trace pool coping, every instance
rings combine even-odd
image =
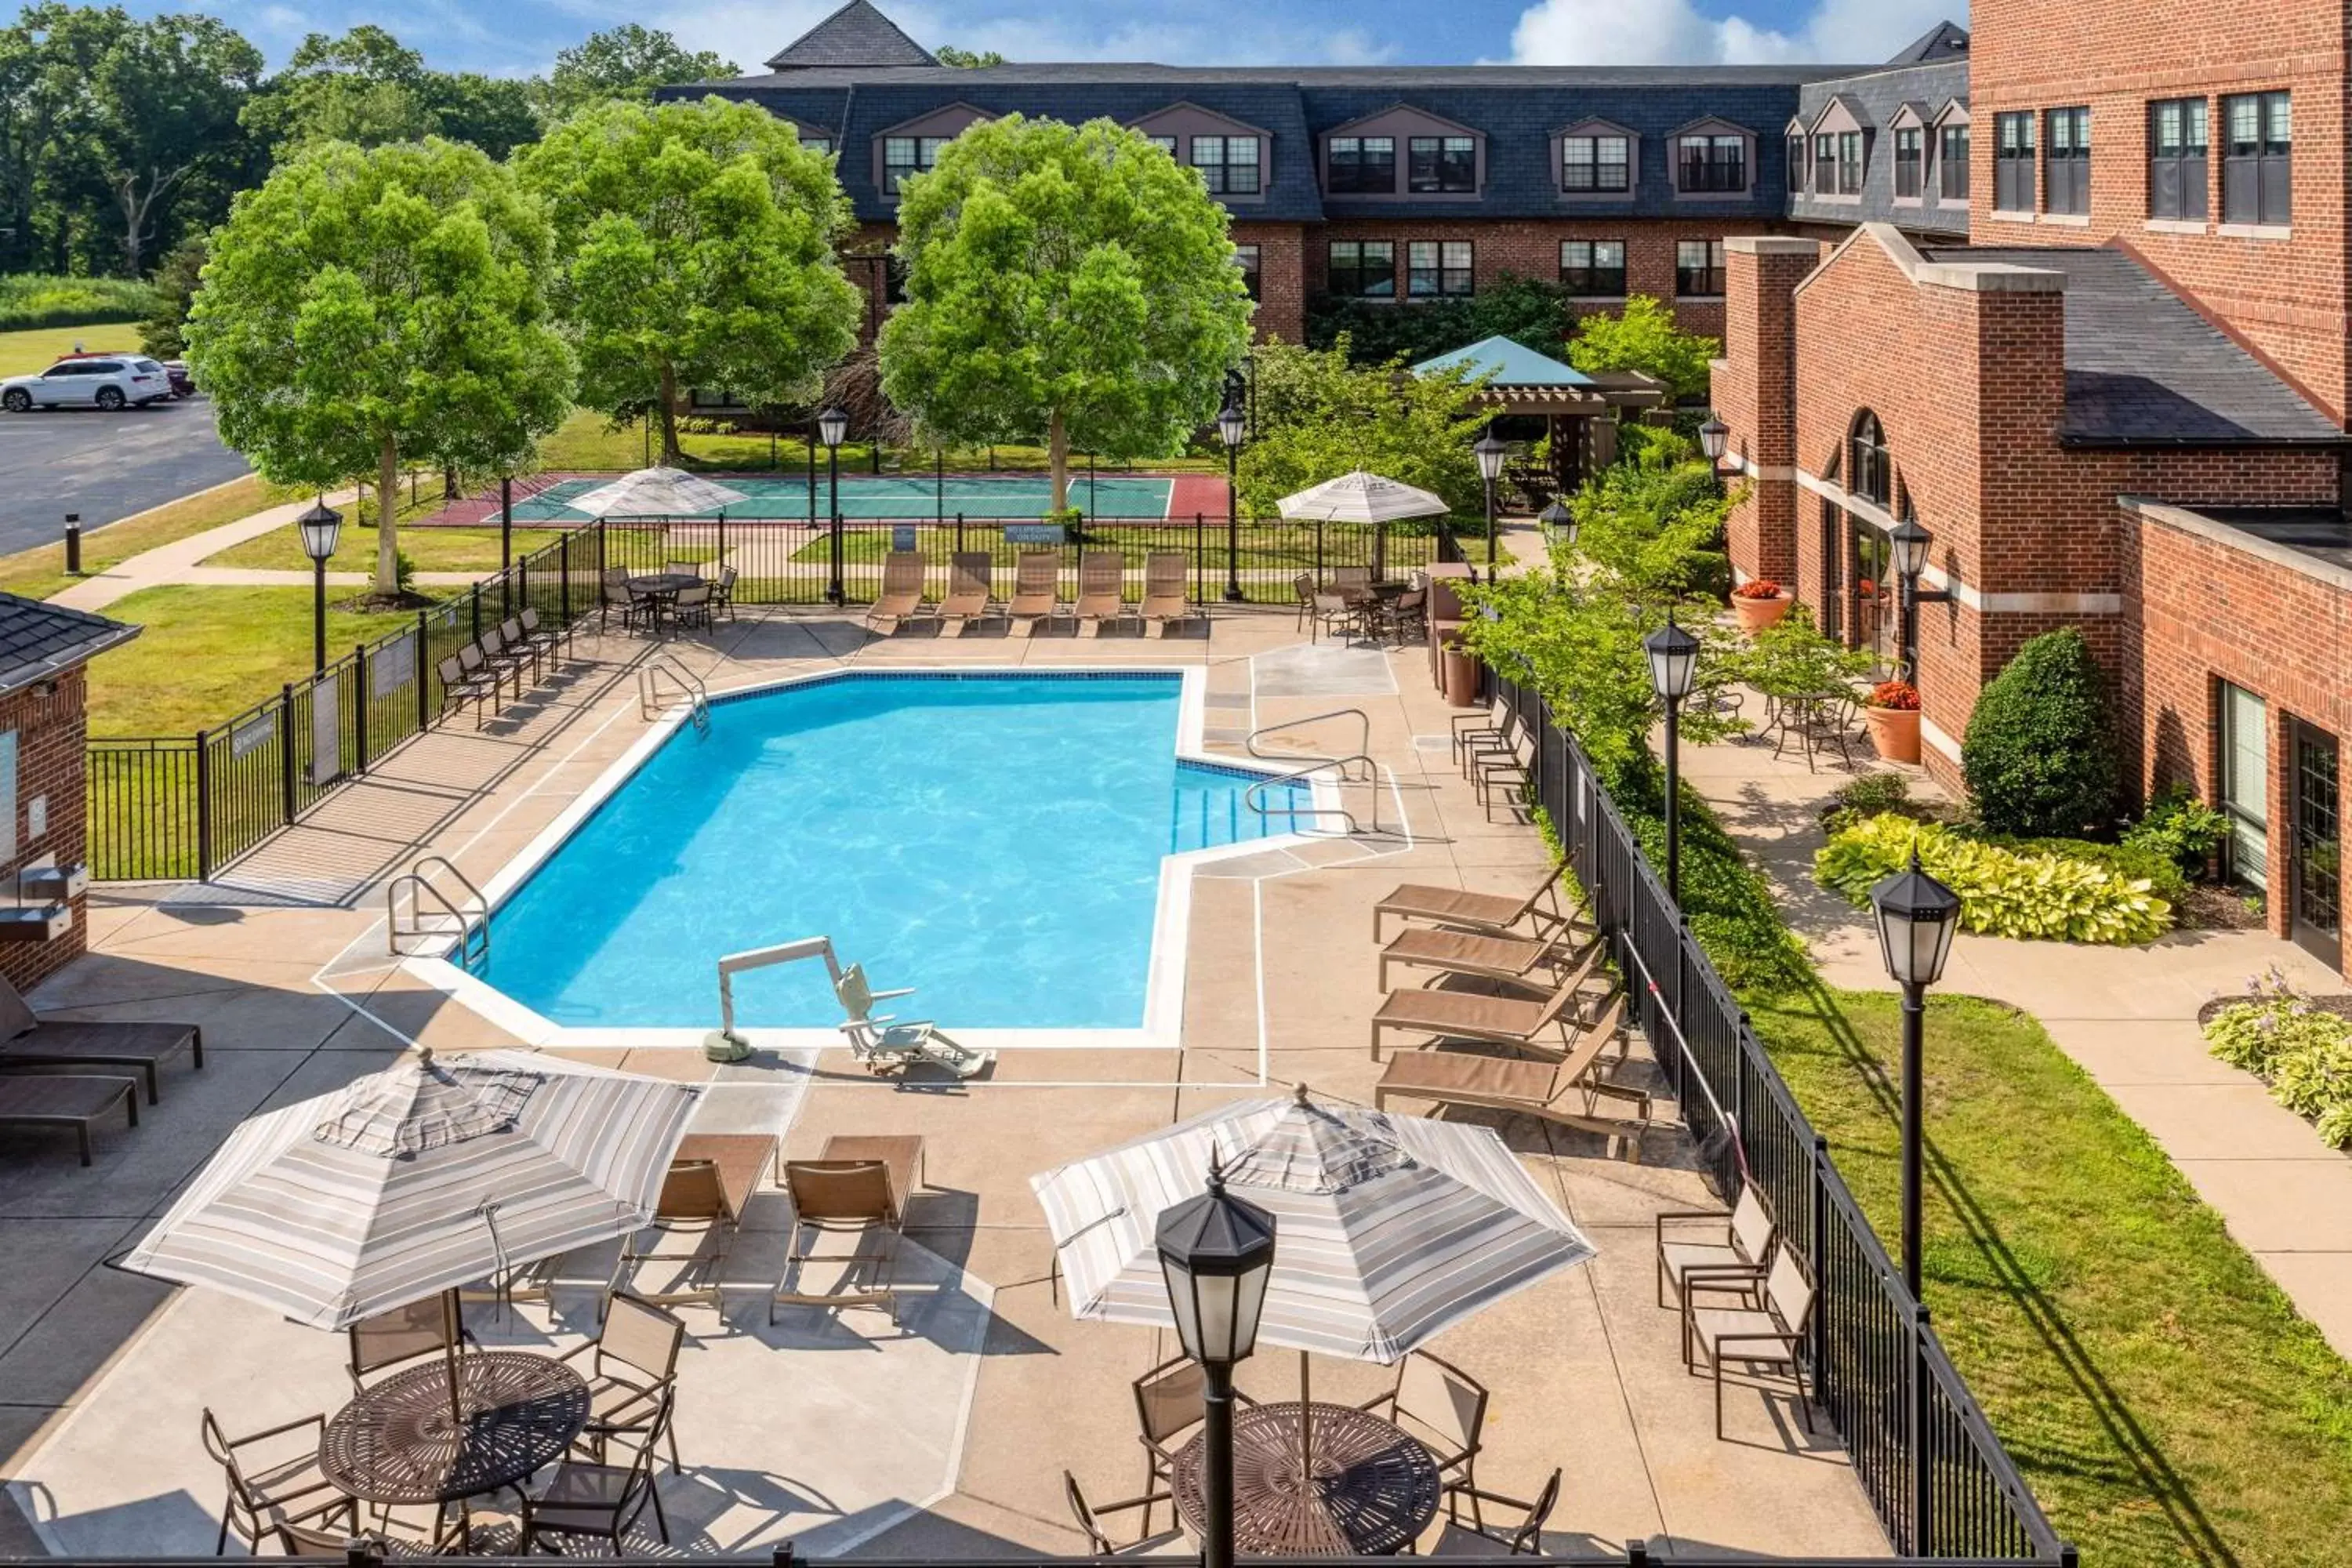
[[[946,1019],[954,1038],[988,1049],[1171,1049],[1180,1047],[1190,939],[1193,879],[1202,869],[1221,862],[1347,837],[1338,832],[1298,831],[1161,857],[1141,1023],[1132,1028],[957,1027]],[[1071,679],[1164,677],[1179,681],[1175,761],[1218,771],[1280,779],[1300,771],[1209,754],[1204,749],[1207,669],[1190,666],[1135,665],[1089,667],[957,664],[895,667],[887,669],[835,668],[751,680],[708,693],[709,709],[784,689],[845,681],[982,679]],[[709,1026],[568,1026],[554,1021],[448,960],[458,941],[453,934],[429,949],[403,956],[398,968],[533,1047],[564,1049],[700,1048],[718,1021],[715,970]],[[692,703],[673,704],[480,886],[493,919],[499,907],[692,719]],[[741,1027],[737,1032],[756,1048],[801,1053],[839,1046],[843,1037],[832,1026]],[[1339,809],[1339,788],[1319,773],[1307,779],[1318,812]]]

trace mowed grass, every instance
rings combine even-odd
[[[79,344],[91,353],[141,353],[137,322],[67,327],[50,327],[0,332],[0,376],[13,376],[41,372]]]
[[[2029,1017],[1980,999],[1934,997],[1926,1033],[1927,1159],[1924,1296],[1954,1361],[2054,1523],[2091,1563],[2286,1568],[2345,1561],[2352,1533],[2352,1373],[2148,1137]],[[1753,1022],[1882,1237],[1898,1236],[1900,1010],[1894,995],[1820,991],[1801,999],[1750,999]]]
[[[94,574],[126,558],[243,518],[288,499],[256,475],[249,475],[85,533],[82,542],[84,573]],[[66,574],[64,547],[61,541],[0,557],[0,590],[36,599],[47,598],[72,581]]]
[[[312,660],[312,594],[301,587],[165,586],[140,591],[108,607],[108,616],[143,626],[142,636],[92,661],[89,680],[89,732],[99,736],[173,736],[219,724],[311,671]],[[330,604],[328,634],[330,659],[349,652],[353,646],[414,622],[413,612],[349,613]]]
[[[494,528],[404,528],[399,532],[398,550],[409,556],[419,572],[493,572],[500,566],[500,533]],[[312,564],[291,524],[219,552],[203,563],[208,566],[309,571]],[[339,536],[337,552],[330,560],[330,570],[373,573],[379,536],[374,530],[354,527],[347,521]],[[562,537],[563,531],[518,527],[513,531],[513,556],[518,561]]]

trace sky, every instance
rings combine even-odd
[[[1013,60],[1146,60],[1185,65],[1774,63],[1790,59],[1864,64],[1881,60],[1943,18],[1967,25],[1965,0],[876,0],[918,43],[999,50]],[[279,65],[305,34],[370,22],[386,27],[438,68],[522,76],[545,69],[558,51],[593,31],[631,20],[669,30],[689,47],[712,49],[751,70],[840,4],[840,0],[130,0],[134,12],[200,10],[233,24]]]

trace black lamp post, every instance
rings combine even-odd
[[[1914,517],[1905,517],[1889,531],[1888,539],[1901,599],[1898,607],[1904,679],[1917,683],[1916,607],[1922,602],[1948,603],[1954,598],[1949,589],[1921,589],[1918,581],[1927,565],[1931,535]]]
[[[1218,434],[1226,449],[1228,460],[1228,568],[1224,596],[1226,602],[1240,602],[1244,596],[1238,574],[1237,455],[1247,431],[1244,385],[1240,372],[1228,372],[1225,380],[1224,401],[1217,417]]]
[[[818,416],[818,431],[828,456],[829,510],[830,517],[828,601],[838,606],[845,602],[843,521],[838,500],[838,448],[845,438],[850,416],[837,405],[830,405]]]
[[[1577,538],[1579,526],[1575,514],[1555,498],[1538,513],[1538,523],[1547,537],[1556,536],[1573,547]]]
[[[500,480],[501,555],[501,572],[510,571],[512,566],[512,475],[504,475]]]
[[[1718,464],[1727,448],[1729,431],[1728,426],[1711,414],[1700,426],[1697,432],[1702,452],[1708,463],[1717,490],[1720,493],[1722,486],[1722,475]]]
[[[1497,561],[1497,534],[1496,489],[1508,449],[1506,444],[1495,437],[1490,424],[1487,432],[1473,447],[1485,488],[1486,545],[1486,563],[1491,568]]]
[[[322,495],[315,505],[297,518],[298,529],[304,551],[314,565],[314,674],[323,672],[326,662],[326,564],[336,551],[342,517],[338,511],[325,504]]]
[[[1665,829],[1666,890],[1670,900],[1679,908],[1678,714],[1681,703],[1692,689],[1701,645],[1698,639],[1675,623],[1670,610],[1666,626],[1644,637],[1644,646],[1652,668],[1654,686],[1664,707]]]
[[[1156,1244],[1178,1332],[1186,1353],[1202,1365],[1204,1373],[1203,1471],[1206,1527],[1202,1545],[1203,1568],[1233,1568],[1234,1530],[1233,1478],[1232,1369],[1252,1354],[1275,1256],[1276,1216],[1227,1193],[1213,1161],[1206,1192],[1163,1211],[1156,1226]]]
[[[1922,870],[1915,847],[1908,868],[1885,879],[1871,891],[1886,968],[1903,992],[1902,1214],[1902,1255],[1905,1281],[1916,1301],[1920,1290],[1922,1129],[1924,996],[1927,988],[1940,978],[1960,913],[1960,900],[1951,889]]]

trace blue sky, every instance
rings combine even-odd
[[[997,48],[1014,59],[1150,59],[1179,64],[1466,63],[1489,59],[1561,64],[1808,59],[1864,62],[1881,59],[1944,16],[1966,24],[1966,5],[1939,0],[1446,0],[1437,6],[1421,0],[876,0],[920,43]],[[388,28],[440,67],[520,75],[543,68],[557,50],[594,30],[631,19],[670,30],[691,47],[715,49],[750,69],[840,3],[836,0],[505,0],[494,6],[469,0],[132,0],[135,11],[203,10],[233,23],[279,63],[306,32],[372,22]]]

